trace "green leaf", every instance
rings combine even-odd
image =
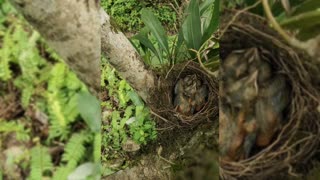
[[[183,43],[184,38],[183,34],[183,30],[181,28],[179,31],[177,42],[175,44],[174,57],[177,58],[180,52],[180,49]]]
[[[98,174],[97,169],[99,169],[99,165],[94,163],[88,162],[87,162],[78,166],[73,172],[68,175],[68,180],[86,180],[90,177],[94,176],[97,177],[93,179],[96,179],[98,178]]]
[[[305,1],[300,5],[296,7],[292,14],[292,15],[296,15],[310,11],[312,11],[316,10],[320,8],[320,1],[318,0],[307,0]]]
[[[319,36],[320,28],[320,24],[317,24],[309,28],[303,28],[299,30],[298,38],[302,40],[306,40],[316,37],[318,34]]]
[[[80,114],[84,120],[93,132],[97,133],[100,132],[101,116],[101,110],[100,103],[95,96],[92,95],[88,92],[80,92],[78,96],[78,107]]]
[[[148,48],[158,57],[160,61],[162,61],[162,57],[158,52],[152,43],[148,38],[149,37],[143,36],[143,35],[139,33],[139,34],[136,35],[132,38],[139,40],[141,44]]]
[[[201,46],[202,35],[201,28],[201,22],[199,9],[199,5],[196,0],[191,0],[191,1],[187,10],[188,15],[182,26],[184,38],[189,49],[199,50]]]
[[[154,15],[152,12],[146,9],[142,9],[141,16],[141,18],[144,23],[150,30],[152,34],[156,39],[159,44],[160,47],[168,54],[169,54],[168,38],[167,37],[164,29],[160,22]]]
[[[129,91],[131,92],[128,92],[130,98],[132,102],[133,102],[135,106],[140,106],[145,104],[143,102],[137,93],[133,91]]]
[[[218,28],[219,24],[219,8],[220,0],[214,0],[214,4],[212,5],[214,5],[212,15],[210,19],[210,21],[209,26],[205,29],[202,31],[204,32],[202,38],[202,42],[201,44],[205,43],[212,35]]]
[[[32,180],[35,180],[44,179],[43,174],[45,171],[50,170],[48,171],[52,170],[53,166],[52,162],[51,161],[51,157],[49,153],[47,148],[40,145],[36,145],[38,146],[33,147],[31,151],[31,168],[30,177],[28,177]]]
[[[281,21],[281,25],[287,28],[294,29],[309,28],[315,25],[320,23],[320,10],[314,10],[316,11],[312,11],[300,14],[287,19],[282,22]]]
[[[216,0],[208,0],[204,1],[202,4],[201,2],[199,9],[200,7],[200,15],[203,15],[205,11],[209,8],[210,8],[210,6],[214,3],[215,3]]]

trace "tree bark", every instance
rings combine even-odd
[[[122,78],[126,79],[129,84],[135,89],[137,93],[141,96],[144,101],[147,101],[150,95],[149,91],[154,88],[156,79],[154,73],[148,69],[135,49],[130,42],[123,33],[119,31],[111,25],[110,18],[106,12],[102,9],[100,10],[101,20],[101,49],[103,54],[108,58],[109,62],[117,71]]]
[[[91,92],[97,96],[100,90],[100,34],[99,11],[99,1],[85,0],[86,1],[56,0],[9,0],[12,4],[25,18],[42,36],[51,47],[57,52],[66,63],[88,87]]]

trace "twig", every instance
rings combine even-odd
[[[197,57],[197,59],[201,67],[208,73],[213,76],[216,76],[216,74],[205,67],[201,60],[200,52],[197,51],[193,49],[189,49],[192,51],[196,53]]]
[[[150,109],[150,113],[154,115],[164,121],[168,123],[170,123],[174,125],[179,127],[180,126],[176,124],[161,116],[151,110]]]

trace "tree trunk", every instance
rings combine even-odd
[[[101,41],[102,43],[101,48],[102,52],[108,59],[110,63],[117,71],[121,77],[127,80],[127,81],[136,91],[142,98],[146,102],[150,95],[150,90],[154,88],[155,82],[155,77],[153,72],[148,69],[135,49],[130,42],[123,33],[119,31],[111,25],[110,18],[105,12],[102,8],[100,11],[101,19]]]
[[[100,90],[100,34],[99,11],[99,1],[77,1],[55,0],[9,0],[14,6],[36,30],[38,30],[49,46],[53,48],[62,58],[67,64],[89,88],[90,91],[97,96]]]

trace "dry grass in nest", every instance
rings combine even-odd
[[[178,127],[193,127],[201,122],[206,121],[212,121],[217,118],[218,112],[218,84],[216,79],[211,76],[196,63],[189,61],[188,62],[180,64],[175,65],[167,74],[160,75],[158,81],[158,86],[153,92],[152,96],[152,100],[149,100],[152,113],[158,121],[158,129],[172,129]],[[188,116],[178,113],[175,109],[173,103],[174,86],[179,79],[191,74],[196,74],[208,88],[209,92],[207,101],[203,108],[198,112],[192,115]]]
[[[286,118],[286,123],[281,130],[276,136],[271,144],[250,158],[236,162],[220,162],[220,179],[265,179],[273,176],[288,175],[294,176],[298,175],[296,170],[308,162],[320,146],[320,114],[316,109],[320,102],[320,88],[314,82],[320,71],[315,69],[309,57],[287,45],[268,25],[266,21],[262,18],[246,12],[229,11],[225,11],[222,15],[221,27],[222,35],[220,39],[221,53],[221,58],[223,59],[234,50],[245,49],[255,47],[259,48],[262,52],[261,56],[267,58],[277,72],[283,74],[287,77],[289,85],[292,87],[291,100]]]

